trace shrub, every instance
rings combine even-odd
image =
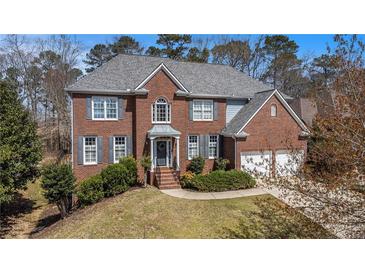
[[[127,180],[128,180],[127,184],[131,186],[132,185],[136,184],[137,180],[137,162],[133,157],[129,156],[127,157],[122,158],[119,160],[119,164],[123,165],[126,168],[127,172]]]
[[[196,157],[194,157],[191,161],[190,165],[188,166],[188,170],[194,173],[195,174],[201,174],[204,168],[205,162],[204,158],[200,156]]]
[[[189,187],[198,191],[207,192],[218,191],[216,192],[223,191],[245,189],[254,187],[256,183],[253,177],[247,173],[243,171],[233,170],[227,171],[217,170],[205,175],[195,175],[188,185]]]
[[[195,176],[194,172],[188,171],[184,173],[180,178],[180,182],[182,187],[185,188],[189,188],[191,187],[191,183]]]
[[[113,164],[109,165],[104,169],[102,170],[101,175],[103,183],[103,188],[105,197],[109,197],[124,192],[130,188],[132,180],[128,178],[129,174],[129,172],[125,166],[126,165],[124,165],[120,163],[116,163],[118,164]]]
[[[149,155],[145,155],[140,159],[140,163],[144,171],[144,179],[143,181],[145,187],[147,184],[147,172],[151,167],[152,163],[151,158]]]
[[[76,178],[74,177],[71,166],[68,164],[57,164],[53,163],[44,167],[42,171],[42,182],[41,187],[45,190],[44,195],[47,200],[51,203],[55,203],[57,206],[61,214],[61,218],[64,218],[70,212],[72,205],[72,194],[74,190]]]
[[[79,184],[77,191],[77,196],[81,206],[84,206],[96,203],[104,197],[103,183],[102,178],[99,174],[95,176],[90,177]]]
[[[228,159],[219,158],[215,160],[216,168],[216,170],[226,170],[227,166],[230,162]]]

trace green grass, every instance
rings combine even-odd
[[[232,231],[236,231],[242,227],[242,223],[246,224],[257,223],[257,216],[251,215],[260,212],[258,201],[264,200],[272,204],[278,204],[280,209],[284,205],[271,196],[266,195],[232,199],[203,201],[180,199],[169,196],[152,187],[127,192],[114,198],[106,199],[92,206],[76,211],[68,218],[57,223],[36,235],[35,238],[217,238],[238,237],[236,232],[233,236]],[[310,223],[315,226],[316,234],[319,238],[331,236],[320,227]],[[317,237],[312,234],[304,235],[296,235],[292,233],[289,237]],[[265,235],[257,237],[266,237],[270,239],[270,235]],[[301,222],[303,222],[302,218],[298,218]],[[305,223],[300,223],[299,227]]]

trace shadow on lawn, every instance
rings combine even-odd
[[[272,198],[259,198],[255,203],[258,210],[251,212],[244,212],[242,218],[239,222],[239,224],[235,229],[227,228],[225,230],[225,238],[242,239],[256,238],[263,239],[312,239],[337,238],[319,225],[315,223],[295,209],[288,206]]]
[[[35,202],[29,199],[24,197],[23,194],[16,193],[13,201],[8,204],[0,206],[0,238],[5,238],[13,228],[16,223],[17,219],[22,217],[27,214],[30,214],[35,208]]]

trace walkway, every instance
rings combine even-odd
[[[208,192],[210,193],[203,192],[199,192],[182,189],[175,189],[161,190],[161,192],[174,197],[195,200],[206,200],[223,199],[227,199],[243,197],[254,196],[266,194],[268,194],[267,192],[260,188],[251,188],[253,189],[239,190],[234,191],[216,192]]]

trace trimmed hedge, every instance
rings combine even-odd
[[[81,207],[88,205],[96,203],[104,197],[103,183],[102,178],[99,174],[95,176],[89,177],[89,178],[81,182],[79,186],[78,187],[76,194],[80,203]]]
[[[203,157],[199,156],[197,156],[192,159],[187,169],[195,174],[201,174],[203,171],[205,163],[205,159]]]
[[[256,183],[255,179],[250,175],[244,171],[232,170],[228,171],[219,170],[203,175],[198,175],[194,176],[190,179],[186,179],[182,181],[182,186],[185,188],[190,188],[198,191],[205,192],[216,192],[234,190],[242,189],[246,189],[255,187]]]
[[[101,175],[103,183],[103,188],[105,197],[110,197],[124,192],[128,190],[130,186],[129,183],[130,181],[128,177],[128,172],[127,168],[123,165],[118,163],[119,164],[113,164],[109,165],[104,169],[101,171]]]
[[[134,185],[137,181],[137,162],[133,157],[129,156],[127,157],[121,158],[118,163],[126,167],[127,171],[127,180],[128,180],[127,184],[130,186]]]

